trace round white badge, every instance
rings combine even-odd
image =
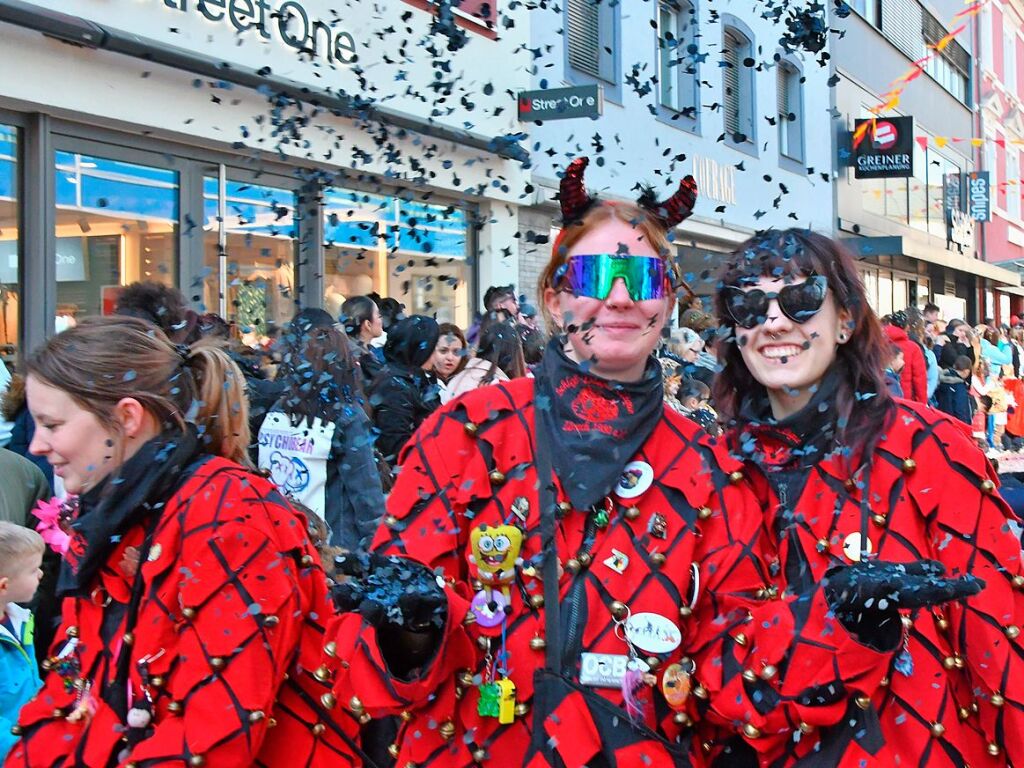
[[[673,621],[663,616],[653,613],[637,613],[629,616],[625,623],[625,634],[630,643],[646,653],[654,655],[669,653],[679,647],[681,643],[681,631]]]
[[[843,542],[843,553],[852,563],[861,561],[862,541],[864,542],[863,548],[866,553],[871,554],[873,548],[870,539],[863,539],[860,533],[855,532],[846,536]]]
[[[641,461],[634,461],[627,464],[624,468],[621,476],[614,489],[615,494],[621,498],[630,499],[640,496],[650,488],[654,479],[653,468],[648,463]]]

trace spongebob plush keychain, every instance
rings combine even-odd
[[[487,659],[484,681],[479,688],[478,712],[483,717],[497,717],[501,725],[514,722],[516,701],[515,684],[508,676],[508,654],[505,641],[505,618],[511,611],[511,585],[515,580],[515,568],[522,565],[520,554],[523,541],[523,531],[512,525],[483,525],[471,531],[470,537],[471,553],[468,561],[475,567],[476,576],[484,586],[474,597],[470,607],[477,624],[486,628],[501,626],[501,650],[496,661]]]
[[[512,525],[501,525],[497,526],[483,525],[473,530],[470,535],[471,553],[468,560],[476,568],[476,575],[484,587],[473,600],[472,609],[479,623],[485,627],[495,627],[504,620],[504,614],[511,610],[511,599],[510,586],[515,580],[515,568],[523,564],[520,555],[523,539],[522,530]]]

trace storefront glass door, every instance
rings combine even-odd
[[[231,175],[224,179],[222,191],[220,176],[206,176],[203,180],[203,225],[204,237],[203,300],[205,311],[221,314],[235,326],[243,341],[251,345],[261,342],[292,318],[296,310],[296,257],[299,238],[299,223],[296,191],[287,187],[239,180]]]

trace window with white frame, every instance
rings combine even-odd
[[[616,82],[614,50],[615,46],[616,4],[605,0],[567,0],[565,7],[569,65],[575,70],[612,83]]]
[[[970,54],[955,40],[948,41],[940,51],[933,48],[948,35],[946,29],[929,13],[922,9],[922,37],[929,57],[924,66],[925,72],[962,103],[967,103],[970,66]]]
[[[1012,27],[1008,27],[1004,29],[1003,40],[1003,69],[1002,80],[1010,93],[1016,95],[1017,81],[1017,31]]]
[[[751,57],[752,47],[751,41],[736,28],[726,27],[723,34],[723,61],[722,65],[724,120],[725,133],[736,143],[753,142],[753,117],[755,110],[751,68],[746,60]]]
[[[1006,153],[1006,164],[1005,177],[1006,183],[1007,217],[1012,221],[1020,220],[1021,214],[1021,188],[1019,159],[1018,150],[1008,147]]]
[[[662,106],[675,111],[684,113],[689,117],[695,117],[697,106],[697,67],[694,53],[696,41],[696,14],[693,4],[685,0],[661,0],[658,6],[658,21],[659,101]]]
[[[849,5],[870,24],[876,28],[881,26],[881,0],[850,0]]]
[[[777,122],[780,155],[799,161],[803,161],[803,125],[804,119],[802,103],[801,73],[795,66],[782,60],[777,67]]]

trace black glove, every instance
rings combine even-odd
[[[378,630],[387,627],[417,632],[444,628],[447,617],[447,598],[437,576],[422,564],[408,559],[371,553],[344,554],[335,558],[335,577],[338,582],[333,589],[334,602],[341,611],[357,611]]]
[[[902,637],[902,621],[898,610],[930,607],[977,595],[985,585],[983,581],[970,575],[947,579],[945,566],[938,561],[922,560],[906,564],[880,561],[861,561],[848,566],[838,566],[827,571],[823,583],[828,604],[844,627],[861,642],[879,651],[893,651],[899,647]]]

